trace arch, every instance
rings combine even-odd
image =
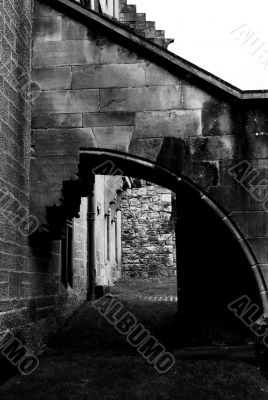
[[[245,239],[241,231],[223,209],[201,188],[188,177],[182,175],[180,176],[168,169],[160,165],[156,162],[131,154],[109,149],[92,149],[80,148],[80,154],[79,175],[82,179],[87,179],[89,173],[96,173],[108,175],[111,174],[120,174],[123,176],[131,176],[137,178],[142,178],[165,187],[177,193],[187,190],[186,191],[197,198],[214,213],[218,221],[225,227],[236,242],[243,253],[251,270],[252,280],[254,275],[255,283],[259,290],[258,296],[259,303],[265,311],[268,305],[266,298],[263,294],[267,291],[266,283],[259,268],[254,254],[250,246]]]

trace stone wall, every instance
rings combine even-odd
[[[188,200],[192,198],[217,212],[218,225],[227,231],[246,255],[248,261],[243,263],[236,288],[240,288],[247,268],[252,272],[252,283],[255,275],[266,312],[268,308],[268,293],[267,214],[259,200],[250,196],[243,186],[227,172],[240,161],[247,160],[260,172],[260,179],[267,177],[267,135],[260,134],[268,130],[266,114],[267,101],[265,93],[244,93],[194,66],[187,63],[110,20],[86,11],[78,3],[60,0],[48,6],[37,2],[35,18],[35,36],[33,46],[33,76],[41,88],[33,112],[33,144],[35,151],[32,167],[31,178],[32,210],[43,226],[46,208],[55,205],[62,197],[62,181],[69,180],[78,171],[84,176],[92,170],[91,159],[95,148],[101,157],[102,150],[110,151],[112,160],[123,153],[135,161],[136,167],[131,175],[131,163],[120,160],[119,168],[125,165],[124,175],[155,180],[160,184],[180,193],[182,204],[180,214],[185,220],[185,226],[189,231],[187,238],[189,245],[186,252],[185,231],[181,232],[180,244],[184,253],[185,272],[189,271],[189,288],[195,294],[195,288],[202,288],[202,295],[208,291],[200,285],[200,277],[204,276],[203,269],[220,263],[223,272],[230,263],[231,252],[225,252],[225,237],[220,241],[214,227],[209,229],[207,220],[203,221],[203,213],[196,213],[194,218],[190,217],[197,207]],[[195,226],[205,226],[208,234],[195,235]],[[229,280],[233,282],[233,273],[239,270],[236,265],[229,273]],[[48,267],[39,269],[49,278]],[[257,189],[266,190],[261,179]],[[144,174],[151,168],[151,177]],[[192,252],[195,247],[199,248],[200,252]],[[202,197],[199,189],[208,195]],[[188,262],[194,254],[196,259]],[[223,283],[219,277],[219,288]],[[188,181],[195,183],[192,188]],[[215,285],[216,294],[220,289]],[[198,277],[194,285],[192,279]],[[81,155],[81,149],[87,153]]]
[[[175,211],[173,207],[174,202],[171,191],[162,187],[152,184],[148,182],[142,181],[142,186],[139,188],[128,189],[124,197],[122,204],[122,277],[127,279],[130,278],[139,278],[175,276],[176,274],[175,230],[174,219]]]
[[[1,329],[27,323],[32,315],[33,305],[29,298],[30,264],[27,229],[29,197],[29,185],[30,132],[31,110],[30,83],[31,69],[31,42],[32,20],[32,0],[0,0],[0,140],[0,270],[0,321]],[[36,306],[33,313],[36,314]]]

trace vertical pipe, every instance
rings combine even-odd
[[[176,264],[177,286],[177,295],[178,303],[177,301],[178,313],[180,310],[182,305],[181,304],[181,284],[182,286],[181,278],[182,280],[181,273],[181,267],[180,263],[182,262],[180,253],[182,241],[181,240],[181,231],[182,227],[181,225],[181,221],[179,217],[179,212],[181,218],[181,196],[180,198],[181,193],[179,193],[179,189],[175,191],[176,199],[176,207],[175,228],[175,233],[176,255]]]
[[[96,210],[95,187],[95,176],[92,176],[92,185],[93,189],[91,193],[88,198],[88,263],[87,278],[88,282],[87,289],[87,300],[90,301],[94,299],[94,290],[96,279],[95,256],[95,228]]]

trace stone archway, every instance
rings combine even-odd
[[[247,264],[255,274],[264,314],[268,314],[268,260],[267,245],[268,241],[267,212],[259,198],[251,196],[253,188],[267,194],[262,178],[253,187],[250,179],[246,188],[228,172],[244,161],[252,169],[247,172],[265,176],[267,168],[264,161],[267,157],[266,142],[267,123],[266,118],[267,94],[244,92],[158,47],[113,21],[101,17],[68,0],[59,0],[51,6],[51,2],[36,2],[35,20],[39,27],[33,38],[33,78],[38,83],[32,121],[33,134],[30,185],[32,214],[38,218],[41,230],[46,222],[47,211],[50,211],[50,222],[55,222],[61,209],[55,206],[62,197],[62,188],[67,198],[71,192],[79,195],[68,204],[72,215],[76,215],[80,196],[90,192],[90,183],[84,179],[81,158],[88,151],[97,152],[105,161],[104,152],[118,154],[135,174],[145,175],[153,170],[156,178],[177,191],[181,187],[189,191],[191,201],[196,196],[193,209],[199,209],[196,218],[204,212],[203,207],[194,207],[199,201],[208,210],[215,210],[218,219],[231,235],[247,260]],[[190,211],[187,200],[181,205],[190,219]],[[224,236],[215,245],[224,244]],[[82,188],[76,174],[85,184]],[[240,282],[245,278],[241,271]],[[79,173],[77,167],[80,162]]]
[[[195,322],[199,313],[208,313],[210,306],[211,312],[219,314],[219,318],[228,312],[228,304],[243,295],[247,295],[251,300],[259,305],[260,310],[267,308],[260,294],[263,290],[264,282],[256,264],[252,250],[244,239],[240,231],[230,217],[201,189],[188,178],[176,174],[156,163],[143,158],[115,151],[97,149],[81,149],[78,175],[84,187],[92,174],[116,175],[129,176],[146,179],[163,186],[175,192],[177,196],[177,204],[178,218],[177,231],[178,261],[178,297],[186,306],[184,312],[188,313]],[[198,231],[199,237],[192,240],[191,236],[195,237]]]

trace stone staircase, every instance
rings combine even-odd
[[[147,39],[167,49],[169,45],[174,42],[174,39],[167,39],[165,36],[165,31],[161,30],[155,30],[155,22],[146,20],[146,13],[137,13],[136,5],[127,4],[127,0],[119,0],[119,22],[123,23],[133,30]]]

